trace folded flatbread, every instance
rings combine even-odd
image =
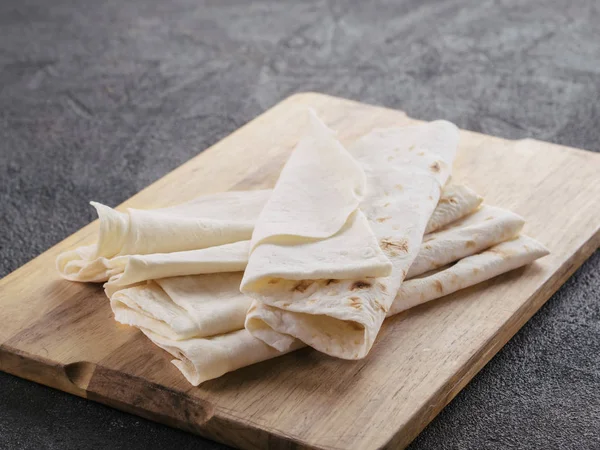
[[[193,337],[203,337],[226,333],[243,327],[247,310],[251,304],[251,299],[239,291],[239,286],[243,272],[209,274],[158,279],[139,285],[117,291],[110,298],[111,307],[118,322],[150,330],[174,340],[183,340]]]
[[[142,281],[168,277],[209,273],[233,272],[246,270],[250,248],[250,240],[190,251],[141,255],[127,255],[115,257],[102,263],[114,273],[104,287],[109,298],[116,290]],[[456,185],[444,186],[439,202],[434,211],[427,227],[430,233],[474,211],[481,203],[482,198],[466,186]],[[488,217],[497,213],[504,215],[497,222],[487,223],[483,232],[475,238],[476,252],[499,241],[490,242],[488,237],[507,225],[505,220],[512,216],[515,224],[522,219],[507,211],[488,207],[490,212],[472,218],[470,222],[475,222],[483,215]],[[431,251],[436,253],[439,241],[431,244]],[[470,242],[464,244],[469,247],[474,244]],[[511,233],[510,229],[505,229],[505,233]],[[414,263],[410,270],[416,270]],[[430,240],[435,240],[435,236],[430,236]]]
[[[110,282],[104,285],[117,321],[134,326],[148,329],[174,340],[182,340],[191,337],[206,337],[214,334],[214,327],[218,326],[223,332],[234,331],[243,328],[246,314],[252,300],[238,291],[242,273],[223,273],[186,276],[171,278],[142,278],[134,281],[153,280],[146,285],[126,290],[119,286],[110,287]],[[445,265],[516,236],[525,222],[520,216],[500,208],[484,205],[480,209],[456,221],[440,231],[426,235],[415,260],[408,271],[411,278]],[[136,272],[140,277],[158,272],[163,266],[162,261],[154,267],[150,261],[146,261],[148,270],[141,270]],[[198,253],[208,250],[218,251],[219,247],[213,249],[199,250]],[[178,283],[185,288],[176,289]]]
[[[114,261],[118,256],[156,254],[186,251],[211,247],[250,239],[258,216],[270,195],[272,190],[258,190],[254,191],[234,191],[202,196],[186,203],[162,209],[146,210],[129,209],[125,212],[120,212],[101,204],[92,202],[98,213],[100,225],[99,237],[97,243],[65,252],[57,257],[57,268],[62,277],[73,281],[90,282],[102,282],[123,271],[124,259]]]
[[[348,151],[365,171],[367,188],[360,205],[379,244],[392,264],[392,273],[388,276],[322,271],[311,272],[288,256],[310,247],[311,261],[319,258],[318,246],[328,240],[301,241],[301,236],[286,230],[287,238],[269,239],[273,223],[294,221],[294,215],[285,216],[283,205],[289,204],[291,194],[286,191],[280,194],[281,200],[277,208],[271,208],[269,199],[256,224],[249,260],[240,289],[256,300],[248,312],[245,326],[254,336],[283,352],[298,339],[324,353],[347,359],[363,358],[371,348],[387,312],[418,251],[427,224],[440,197],[441,189],[448,179],[458,144],[458,130],[452,123],[437,120],[424,125],[374,131],[359,139]],[[369,258],[371,253],[364,253],[363,258]],[[304,190],[311,191],[312,186],[305,186]],[[307,199],[319,194],[311,192]],[[338,232],[332,226],[328,231]],[[286,185],[282,174],[281,183]],[[308,203],[301,208],[309,209]]]
[[[518,234],[524,225],[525,221],[522,217],[508,210],[483,204],[483,206],[473,213],[460,218],[441,230],[425,236],[417,257],[408,271],[407,278],[411,278],[478,252],[500,242],[510,239]],[[445,205],[440,201],[436,211]]]
[[[521,236],[496,245],[480,253],[465,257],[455,264],[404,282],[387,313],[387,317],[394,315],[413,307],[477,284],[509,271],[528,264],[548,254],[548,250],[539,242],[526,236]],[[252,336],[248,331],[244,329],[208,338],[194,338],[182,341],[169,339],[153,331],[141,328],[154,343],[168,352],[176,358],[173,362],[192,385],[197,385],[205,381],[216,378],[226,373],[243,367],[279,356],[305,346],[301,341],[296,340],[283,352],[277,350]]]
[[[261,283],[262,280],[252,279],[252,275],[267,274],[271,277],[293,280],[337,278],[341,279],[359,276],[388,276],[392,267],[390,262],[382,250],[364,214],[359,208],[367,190],[364,170],[337,140],[333,131],[326,127],[311,109],[309,130],[299,142],[284,167],[269,199],[260,214],[253,232],[250,247],[251,253],[242,284],[242,292],[249,283]]]
[[[431,233],[449,224],[466,215],[470,212],[474,210],[483,202],[483,198],[477,194],[471,189],[466,186],[450,184],[444,187],[437,206],[432,214],[425,230],[426,234]]]

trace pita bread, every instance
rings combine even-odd
[[[526,236],[521,236],[512,240],[501,243],[483,252],[464,258],[453,265],[442,270],[413,279],[404,282],[387,314],[389,317],[413,307],[477,284],[509,271],[528,264],[550,253],[543,245],[535,240]],[[183,341],[171,340],[152,331],[141,329],[156,345],[167,351],[176,358],[173,362],[192,385],[196,386],[203,382],[220,376],[228,372],[256,363],[279,356],[304,346],[301,341],[296,340],[283,352],[278,351],[253,336],[245,329],[209,338],[194,338]]]
[[[216,246],[250,239],[256,220],[271,193],[270,189],[255,191],[234,191],[202,196],[183,204],[163,209],[147,210],[129,209],[123,213],[98,203],[92,202],[98,213],[100,225],[98,243],[59,254],[57,260],[57,268],[62,277],[74,281],[103,282],[123,270],[123,262],[111,263],[112,258],[127,255],[142,255],[185,251]]]
[[[458,143],[458,129],[450,122],[436,121],[424,125],[373,131],[356,142],[349,151],[366,173],[368,188],[360,205],[381,247],[393,266],[390,276],[373,278],[361,277],[343,278],[323,273],[316,275],[306,273],[301,277],[279,277],[279,267],[293,243],[286,246],[274,241],[268,249],[260,245],[253,247],[240,290],[256,300],[248,312],[245,326],[251,334],[283,352],[298,339],[324,353],[347,359],[363,358],[370,349],[398,289],[417,253],[427,224],[440,196],[441,188],[448,179]]]

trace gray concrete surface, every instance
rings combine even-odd
[[[312,90],[401,109],[422,119],[446,118],[468,129],[510,138],[532,137],[600,152],[600,4],[597,0],[405,1],[327,1],[73,0],[5,0],[0,3],[0,275],[7,274],[92,220],[90,198],[114,206],[293,92]],[[600,253],[595,254],[413,443],[411,449],[587,449],[600,448]],[[209,441],[0,373],[0,449],[169,448],[224,448]]]

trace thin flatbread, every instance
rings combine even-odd
[[[389,317],[416,306],[477,284],[519,267],[529,264],[550,253],[540,242],[523,235],[516,238],[496,245],[478,254],[466,257],[451,266],[415,279],[405,280],[386,316]],[[304,346],[301,341],[295,340],[287,350],[280,352],[254,337],[245,329],[209,338],[195,338],[183,341],[174,341],[151,331],[141,329],[154,343],[168,352],[176,358],[173,362],[180,370],[189,382],[194,386],[234,370],[279,356]]]
[[[260,257],[260,264],[254,264],[255,252],[260,249],[260,245],[253,249],[240,289],[256,300],[248,312],[245,327],[255,336],[282,352],[298,339],[322,352],[345,359],[360,359],[369,352],[389,308],[418,251],[426,226],[439,199],[442,187],[448,179],[457,148],[459,135],[457,128],[449,122],[436,121],[424,125],[374,131],[359,139],[348,151],[363,168],[367,178],[367,191],[360,205],[379,243],[394,268],[389,276],[369,278],[364,276],[350,279],[316,276],[278,278],[270,275],[277,273],[278,267],[269,263],[269,257]],[[289,248],[275,244],[267,250],[284,255]]]
[[[257,221],[252,235],[249,261],[242,282],[242,291],[250,285],[256,285],[277,278],[300,280],[318,278],[346,278],[361,273],[367,276],[383,276],[391,273],[391,263],[381,249],[376,238],[359,206],[366,193],[366,179],[363,169],[338,141],[333,131],[326,127],[311,109],[309,130],[300,141],[283,168],[271,195]]]
[[[431,233],[453,222],[479,207],[484,199],[467,186],[451,184],[444,187],[436,208],[432,214],[425,230],[425,234]]]
[[[246,267],[250,250],[250,240],[190,251],[141,255],[127,255],[115,257],[102,263],[102,268],[112,274],[105,286],[106,293],[109,297],[117,290],[144,281],[160,278],[198,274],[243,271]],[[427,228],[432,232],[448,224],[449,217],[456,220],[471,213],[479,206],[481,198],[473,191],[465,186],[457,185],[450,185],[443,188],[442,195],[433,213]],[[484,233],[476,242],[485,243],[485,237],[490,233]],[[490,241],[488,246],[501,241]],[[486,228],[490,229],[492,224],[486,224]],[[416,266],[413,262],[411,270]],[[481,246],[477,249],[486,248]]]
[[[426,235],[417,257],[409,269],[407,278],[411,278],[486,249],[493,245],[517,236],[526,222],[522,217],[508,210],[483,204],[483,206],[473,213],[455,221],[442,230]]]
[[[210,336],[214,327],[203,327],[217,320],[223,332],[238,330],[244,326],[245,314],[252,300],[239,292],[240,274],[222,274],[213,276],[201,275],[159,279],[131,289],[108,282],[104,287],[118,322],[150,330],[174,340],[183,340],[191,337]],[[494,244],[515,236],[522,227],[523,221],[519,216],[499,208],[484,207],[441,232],[428,235],[409,271],[413,277],[479,251]],[[134,262],[141,258],[140,266],[146,269],[135,272],[141,277],[159,272],[165,274],[162,257],[155,266],[148,257],[135,257]],[[168,294],[160,287],[166,285],[179,294],[169,303]],[[227,246],[221,246],[189,253],[201,254],[207,251],[218,254],[218,249]],[[199,280],[193,289],[186,288],[176,289],[177,283],[188,287],[193,279]],[[197,258],[186,267],[196,268],[203,262]],[[130,276],[127,283],[138,282],[154,278],[134,279]],[[171,265],[169,269],[177,269],[179,265]],[[227,315],[235,307],[236,314]],[[126,278],[128,268],[120,279]],[[206,311],[206,317],[197,315]],[[495,221],[488,220],[492,214]],[[227,326],[223,321],[228,319]],[[171,257],[177,254],[166,255]]]
[[[167,278],[150,281],[144,284],[120,290],[113,294],[110,298],[111,307],[118,322],[129,325],[151,330],[173,340],[183,340],[193,337],[203,337],[226,333],[242,328],[245,320],[246,313],[252,301],[238,290],[242,276],[241,272],[228,273]]]
[[[62,277],[72,281],[89,282],[103,282],[123,270],[120,264],[115,265],[112,261],[115,257],[127,255],[141,255],[187,251],[206,248],[250,239],[257,219],[271,193],[271,190],[234,191],[202,196],[183,204],[161,209],[147,210],[128,209],[123,213],[101,204],[92,202],[98,213],[100,225],[98,243],[64,252],[57,257],[57,268]]]

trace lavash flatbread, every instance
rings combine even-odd
[[[243,271],[247,264],[250,245],[250,241],[246,240],[192,251],[145,255],[128,255],[114,258],[107,263],[116,272],[104,286],[106,294],[110,298],[117,290],[140,282],[162,278],[190,275],[218,273]],[[239,281],[237,288],[239,292]]]
[[[92,202],[98,213],[100,225],[99,237],[97,243],[65,252],[57,257],[57,268],[62,277],[72,281],[89,282],[103,282],[122,271],[122,264],[111,262],[115,257],[127,255],[142,255],[185,251],[210,247],[250,239],[257,218],[271,193],[269,189],[255,191],[233,191],[201,196],[187,203],[162,209],[146,210],[129,209],[123,213],[98,203]]]
[[[171,339],[182,340],[192,337],[202,337],[225,333],[241,328],[245,320],[246,313],[252,301],[238,290],[242,276],[241,272],[227,273],[166,278],[150,281],[141,286],[136,286],[118,291],[110,297],[110,302],[117,321],[129,325],[153,330]]]
[[[147,329],[175,340],[213,335],[212,328],[204,325],[217,321],[223,332],[234,331],[244,327],[245,315],[252,300],[239,292],[241,273],[231,274],[202,275],[155,279],[146,285],[111,293],[111,288],[105,285],[106,294],[110,299],[116,320],[122,323]],[[525,222],[520,216],[503,209],[484,205],[483,207],[459,220],[439,232],[426,235],[407,277],[412,278],[460,259],[516,236]],[[170,301],[169,292],[177,293]],[[237,313],[227,315],[234,308]],[[160,288],[166,285],[165,292]],[[177,289],[178,283],[183,286]]]
[[[463,258],[455,264],[442,270],[406,281],[402,285],[387,315],[389,317],[413,307],[477,284],[509,271],[528,264],[548,254],[548,250],[540,243],[528,236],[521,236],[494,246],[480,253]],[[296,340],[285,351],[281,352],[255,338],[246,330],[237,330],[223,335],[206,338],[194,338],[182,341],[171,340],[152,331],[141,329],[154,343],[168,352],[176,358],[173,362],[180,370],[189,382],[194,386],[234,370],[279,356],[304,346],[301,341]]]
[[[241,241],[233,243],[196,250],[163,254],[137,255],[118,256],[104,263],[113,273],[105,287],[106,292],[109,297],[117,290],[129,285],[152,279],[198,274],[242,271],[246,268],[250,247],[250,241]],[[432,232],[450,223],[449,217],[455,220],[470,213],[478,207],[482,198],[466,186],[456,185],[450,185],[443,188],[442,195],[433,213],[427,228]],[[494,236],[494,232],[503,227],[501,218],[500,223],[486,223],[485,228],[475,241],[477,245],[477,251],[500,241]],[[444,242],[439,240],[432,247],[432,252],[437,252],[436,248]],[[509,211],[498,210],[509,216],[514,216]],[[346,246],[348,242],[340,239],[340,243]],[[295,274],[281,273],[291,277]],[[416,266],[412,264],[411,271]],[[467,246],[474,245],[469,242]],[[440,264],[440,260],[435,260]]]
[[[169,277],[209,273],[243,271],[247,264],[251,241],[245,240],[222,245],[180,252],[140,254],[115,256],[111,258],[95,258],[92,254],[96,246],[86,246],[60,255],[58,260],[63,260],[71,252],[81,254],[89,250],[89,255],[70,262],[71,269],[79,263],[79,270],[76,276],[77,281],[88,281],[103,282],[108,280],[104,287],[109,298],[118,289],[143,281]],[[469,213],[479,206],[481,197],[466,186],[456,185],[447,185],[443,189],[441,198],[427,227],[431,232],[446,225],[450,216],[455,219]],[[253,202],[257,202],[257,196],[265,197],[271,190],[259,191],[235,192],[236,201],[253,206]],[[197,200],[202,200],[204,217],[212,219],[209,212],[216,208],[210,203],[211,199],[218,203],[222,202],[221,195],[203,196]],[[103,205],[98,205],[111,214],[121,214]],[[194,206],[194,202],[175,207],[182,210],[189,205]],[[101,217],[101,228],[108,215],[104,213]],[[121,233],[127,233],[126,229],[121,229]],[[229,220],[234,221],[235,216]]]
[[[282,262],[290,246],[274,244],[264,249],[260,242],[253,248],[240,289],[256,300],[248,313],[245,326],[256,337],[282,351],[299,339],[322,352],[346,359],[356,359],[364,357],[370,349],[398,289],[417,253],[427,224],[440,196],[441,188],[449,177],[458,142],[458,129],[450,122],[436,121],[424,125],[374,131],[360,139],[348,151],[363,168],[367,178],[367,192],[360,205],[381,247],[394,266],[390,276],[373,278],[362,277],[346,279],[333,276],[328,277],[305,275],[300,279],[280,278],[279,268],[273,261]],[[263,227],[260,217],[256,229]],[[263,221],[270,218],[261,216]]]
[[[483,204],[483,206],[473,213],[456,220],[442,230],[428,234],[424,238],[419,254],[408,271],[407,278],[411,278],[460,259],[466,256],[476,253],[493,245],[515,237],[521,230],[526,221],[522,217],[508,210]],[[444,208],[443,203],[435,209]]]
[[[425,234],[431,233],[453,222],[459,218],[464,216],[478,207],[483,202],[483,198],[477,194],[471,189],[463,185],[450,184],[443,188],[441,196],[425,230]]]
[[[263,282],[252,276],[268,274],[275,277],[298,280],[316,278],[346,278],[361,273],[367,276],[384,276],[391,272],[391,264],[381,249],[363,213],[358,207],[366,192],[366,180],[364,170],[337,140],[333,132],[320,121],[313,110],[309,110],[309,129],[297,145],[284,167],[270,197],[257,220],[251,240],[251,254],[242,283],[242,291],[247,284]]]

